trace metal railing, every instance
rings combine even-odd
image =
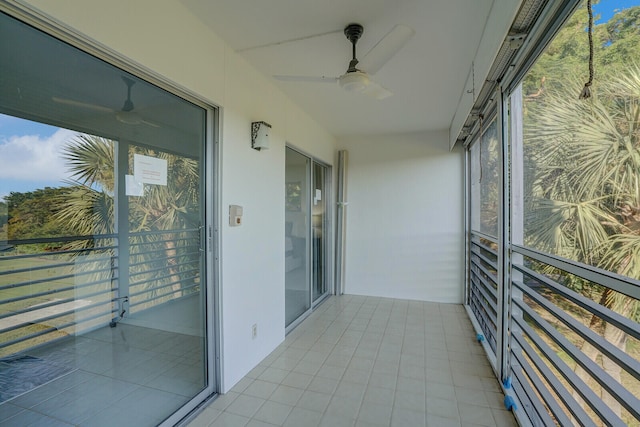
[[[129,307],[132,313],[144,310],[157,305],[193,294],[199,291],[201,273],[200,268],[200,232],[198,228],[192,229],[133,233],[129,234],[129,278],[128,287]]]
[[[471,232],[470,263],[470,279],[468,301],[470,307],[494,356],[496,355],[497,337],[498,290],[497,267],[498,262],[497,241],[492,237],[476,232]]]
[[[129,234],[127,246],[123,248],[116,234],[7,241],[13,249],[4,251],[0,258],[0,358],[39,346],[70,335],[74,335],[107,325],[127,312],[133,314],[197,293],[200,285],[200,229],[183,229]],[[127,262],[121,262],[120,256],[128,253]],[[27,250],[32,253],[19,253]]]
[[[510,360],[513,390],[532,424],[541,426],[554,425],[616,426],[640,424],[640,325],[632,317],[638,315],[640,282],[589,266],[520,246],[514,245],[511,251],[522,256],[522,262],[513,263],[510,326]],[[575,291],[576,283],[582,288],[582,292]],[[584,296],[588,288],[592,295]]]

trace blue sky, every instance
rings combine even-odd
[[[67,178],[66,168],[60,154],[62,148],[67,141],[75,136],[75,132],[31,121],[0,114],[0,199],[12,192],[24,192],[48,186],[55,187],[62,185],[62,180]]]
[[[600,19],[596,21],[597,24],[604,23],[608,21],[615,13],[616,11],[639,5],[640,5],[640,0],[602,0],[597,4],[593,4],[594,16],[600,15]]]

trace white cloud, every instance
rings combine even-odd
[[[29,181],[60,181],[68,177],[67,169],[61,155],[62,149],[67,142],[78,134],[72,130],[60,129],[49,137],[43,139],[38,135],[13,136],[0,141],[0,179],[5,179]]]

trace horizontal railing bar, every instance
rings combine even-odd
[[[496,316],[498,311],[497,308],[497,297],[494,290],[486,281],[483,277],[479,275],[474,271],[472,271],[472,283],[478,287],[481,291],[485,297],[490,303]],[[473,279],[474,276],[481,282],[482,286],[478,286]],[[489,294],[491,295],[487,295],[487,291]]]
[[[578,293],[556,282],[541,274],[521,265],[514,264],[513,267],[524,274],[535,279],[577,305],[595,314],[607,322],[610,323],[634,338],[640,340],[640,329],[638,323],[621,315]]]
[[[68,310],[64,312],[52,314],[52,315],[27,321],[2,329],[0,329],[0,333],[5,333],[14,330],[22,328],[26,326],[37,324],[43,322],[57,318],[67,316],[71,314],[86,310],[108,304],[112,304],[118,300],[116,298],[112,298],[112,299],[91,304]]]
[[[0,320],[6,318],[11,317],[15,315],[22,314],[37,310],[51,307],[75,301],[77,299],[76,296],[59,300],[57,300],[46,303],[36,305],[2,314],[0,314]],[[101,291],[87,294],[82,296],[82,298],[88,298],[113,292],[116,290],[114,289],[110,289]]]
[[[130,304],[128,307],[132,309],[143,304],[145,304],[151,301],[159,299],[171,294],[173,292],[168,292],[165,294],[159,295],[154,297],[134,304]],[[189,298],[195,294],[186,294],[188,295],[183,295],[176,298],[172,298],[171,300],[163,302],[162,304],[164,304],[173,303],[181,300],[185,298]],[[154,307],[149,307],[152,308]]]
[[[88,240],[94,240],[116,238],[119,236],[116,234],[104,234],[102,235],[69,236],[51,237],[47,237],[27,239],[21,239],[17,240],[11,239],[6,241],[6,244],[11,245],[33,244],[46,243],[55,243],[68,242]]]
[[[179,254],[173,255],[175,256],[159,257],[155,258],[152,262],[164,261],[186,257],[194,255],[200,255],[200,251],[193,251],[195,252],[190,252]],[[142,253],[138,254],[137,253],[131,254],[130,258],[137,256],[147,255],[160,252],[165,252],[164,248],[159,250]],[[142,260],[144,261],[129,263],[130,267],[136,267],[142,265],[148,265],[150,261],[148,260]],[[183,263],[177,263],[178,265]]]
[[[491,277],[491,280],[495,283],[497,283],[496,276],[497,278],[497,271],[496,269],[496,273],[494,273],[487,269],[487,267],[480,261],[484,261],[476,254],[477,253],[471,252],[471,260],[472,264],[482,268],[485,273],[486,274]],[[492,265],[489,266],[493,267]]]
[[[66,236],[41,238],[13,240],[7,240],[6,244],[12,245],[67,242],[89,240],[112,239],[118,239],[118,234],[104,234],[102,235]],[[87,248],[68,250],[64,251],[46,252],[35,254],[13,255],[0,258],[4,260],[19,258],[44,256],[71,253],[82,252],[106,249],[116,249],[118,248],[114,245],[95,248]],[[128,237],[133,237],[153,235],[171,234],[194,233],[196,236],[187,236],[178,238],[178,240],[196,239],[198,234],[199,229],[181,229],[177,230],[159,231],[139,233],[131,233]],[[131,243],[131,245],[162,242],[175,241],[175,239],[169,239],[150,242]]]
[[[170,242],[175,243],[185,241],[187,242],[197,240],[198,236],[197,234],[193,234],[195,235],[164,239],[141,241],[130,241],[129,244],[132,247],[137,247],[147,245],[161,244]],[[176,247],[184,247],[192,245],[190,243],[185,245],[176,245]]]
[[[622,421],[604,403],[593,391],[591,388],[584,383],[549,346],[528,324],[518,317],[512,318],[518,326],[526,333],[535,345],[568,382],[596,414],[607,426],[619,426],[624,425],[619,423],[614,424],[612,420]],[[522,342],[516,334],[513,335],[521,346]]]
[[[130,303],[130,308],[133,308],[140,305],[159,299],[164,297],[169,296],[173,293],[178,292],[183,292],[186,290],[196,287],[196,285],[191,285],[193,286],[186,287],[179,290],[168,292],[161,295],[158,295],[154,297],[143,300],[139,302],[134,303]],[[191,295],[180,295],[182,296],[172,299],[172,301],[180,299]]]
[[[130,252],[130,258],[142,257],[150,255],[159,254],[163,254],[163,255],[167,252],[167,248],[157,248],[157,249],[139,252]],[[182,255],[177,253],[178,251],[174,249],[170,250],[176,252],[176,255],[166,256],[159,256],[152,260],[154,261],[158,261],[161,259],[174,259],[179,257]],[[143,259],[143,262],[130,262],[130,266],[136,266],[149,263],[149,259]]]
[[[478,323],[480,326],[481,331],[487,335],[487,337],[490,333],[490,331],[487,327],[487,322],[483,315],[482,311],[478,306],[476,302],[475,301],[470,303],[471,310]]]
[[[514,285],[520,289],[563,323],[581,337],[595,347],[607,357],[615,362],[636,379],[640,380],[640,363],[604,338],[591,330],[591,329],[580,323],[574,318],[522,283],[514,280]]]
[[[553,328],[547,326],[545,321],[527,305],[514,298],[513,302],[521,309],[529,315],[536,324],[545,331],[547,335],[567,353],[605,389],[635,417],[639,418],[640,401],[627,390],[614,380],[585,355]],[[609,425],[624,425],[612,422],[618,418],[616,414],[598,397],[593,392],[553,351],[526,323],[520,321],[518,317],[513,318],[535,344],[554,365],[597,414]],[[637,406],[633,409],[632,401]]]
[[[601,285],[636,299],[640,299],[640,281],[612,273],[608,271],[573,261],[560,257],[544,253],[517,245],[511,245],[514,251],[535,260],[539,261],[590,281]]]
[[[475,270],[476,269],[471,268],[470,270],[473,275],[478,278],[485,289],[489,292],[492,297],[493,301],[497,303],[497,289],[496,291],[497,284],[492,280],[491,276],[488,277],[484,277]],[[478,269],[482,272],[486,275],[488,273],[480,268]],[[474,262],[474,266],[479,267],[481,266],[477,266]]]
[[[83,284],[84,285],[75,285],[64,288],[53,289],[32,294],[1,300],[0,304],[4,304],[45,296],[68,291],[85,288],[85,287],[94,286],[103,283],[112,282],[118,277],[108,278]]]
[[[497,333],[496,322],[486,311],[486,308],[479,299],[477,295],[473,295],[472,303],[475,307],[476,311],[477,311],[481,318],[479,321],[482,320],[480,323],[484,324],[491,328],[491,333],[493,334]]]
[[[129,233],[129,237],[145,236],[149,235],[168,234],[176,234],[180,233],[199,232],[199,228],[187,228],[183,229],[158,230],[138,232]]]
[[[498,243],[497,238],[484,233],[479,231],[474,230],[470,232],[472,237],[478,237],[487,240],[491,241],[491,242],[496,244]]]
[[[472,265],[476,267],[486,275],[491,282],[497,286],[497,276],[486,269],[485,267],[478,263],[471,256],[471,261]]]
[[[572,415],[579,421],[582,426],[591,426],[596,427],[596,425],[586,412],[572,396],[571,392],[560,382],[552,371],[544,362],[527,341],[523,338],[521,334],[514,334],[514,338],[521,349],[527,355],[534,365],[553,389],[557,395]],[[554,415],[558,420],[558,413],[562,413],[563,416],[566,416],[557,403],[555,399],[541,381],[537,380],[541,383],[535,387],[539,393],[544,395],[545,402],[548,407],[555,406]],[[516,350],[511,352],[527,375],[532,380],[538,376],[531,368],[528,361],[523,358]],[[567,423],[562,423],[559,425],[572,425],[573,423],[569,422]]]
[[[476,248],[471,248],[471,253],[476,256],[478,257],[487,264],[497,271],[498,269],[497,265],[497,261],[490,260],[490,259],[481,253],[480,249]]]
[[[163,255],[169,251],[176,252],[176,255],[166,256],[167,257],[161,256],[157,258],[168,258],[166,259],[181,257],[190,257],[195,255],[199,255],[200,252],[197,246],[192,245],[192,246],[180,248],[180,250],[175,249],[157,248],[157,249],[130,253],[130,258],[133,258],[142,256],[146,256],[155,254],[159,254]],[[183,249],[194,249],[189,251],[183,251]],[[147,259],[147,263],[149,262]]]
[[[477,299],[471,299],[471,304],[472,312],[474,312],[476,319],[480,325],[488,340],[495,342],[496,338],[497,330],[495,323],[487,314],[483,306],[479,305]],[[495,351],[495,348],[492,349]]]
[[[176,281],[173,281],[169,283],[164,284],[160,286],[156,286],[151,288],[140,291],[134,292],[130,292],[129,297],[136,297],[146,293],[152,292],[169,287],[194,278],[198,276],[191,276],[193,277],[182,278]],[[181,288],[177,290],[171,292],[178,292],[184,289],[186,289],[189,287],[184,287],[186,288]],[[132,286],[129,287],[132,289]]]
[[[144,270],[133,272],[129,272],[129,278],[139,275],[147,274],[155,272],[164,270],[168,268],[167,266],[160,266],[162,267],[151,268],[153,269]],[[171,267],[177,268],[186,265],[191,263],[181,263]],[[180,273],[187,271],[193,271],[198,269],[192,268],[190,269],[181,271]],[[193,262],[197,262],[195,259]]]
[[[61,275],[59,276],[49,277],[41,279],[37,279],[23,282],[19,282],[6,285],[0,287],[0,291],[18,288],[26,286],[34,285],[42,283],[48,283],[59,280],[71,278],[76,277],[72,272],[72,274]]]
[[[49,252],[43,252],[31,254],[12,255],[0,257],[0,261],[8,261],[24,259],[33,258],[44,258],[61,255],[74,254],[89,252],[112,250],[118,249],[118,246],[100,246],[102,247],[93,248],[73,249],[61,251]]]
[[[165,293],[161,295],[157,295],[153,297],[149,298],[146,299],[136,303],[130,303],[129,306],[132,309],[140,305],[148,303],[155,300],[169,296],[173,293],[178,292],[184,291],[186,288],[185,289],[181,289],[176,291],[168,292]],[[183,295],[175,299],[177,300],[184,297],[186,295]],[[172,297],[171,301],[175,300]]]
[[[527,399],[533,406],[536,414],[543,423],[542,426],[549,426],[556,425],[556,423],[551,417],[545,407],[541,403],[537,394],[530,395],[530,391],[534,391],[529,387],[523,387],[522,384],[526,384],[529,378],[533,379],[536,377],[531,377],[523,372],[522,366],[515,365],[511,367],[515,381],[512,381],[512,385],[517,396],[525,395]],[[573,424],[569,422],[567,423],[560,423],[559,426],[569,426]],[[534,423],[529,416],[530,421],[532,421],[532,425],[538,425],[540,424]],[[562,413],[566,419],[566,414]]]
[[[54,268],[58,268],[72,266],[93,262],[109,260],[110,261],[114,258],[110,255],[103,258],[99,258],[88,260],[75,261],[73,260],[66,262],[29,267],[19,269],[0,271],[0,275],[18,274],[22,273],[42,270]]]
[[[135,288],[135,287],[149,283],[162,281],[162,280],[170,278],[177,275],[182,275],[190,272],[197,271],[197,269],[190,269],[192,270],[187,270],[175,273],[170,273],[145,280],[136,282],[130,282],[129,287],[131,289]],[[179,280],[175,280],[168,284],[163,285],[161,286],[166,286],[175,284],[197,277],[197,274],[196,274],[189,277],[177,279]],[[162,287],[154,287],[150,289],[158,289]]]
[[[41,336],[79,324],[80,322],[73,321],[66,324],[55,327],[51,327],[45,330],[39,331],[35,333],[30,334],[26,336],[16,338],[10,341],[2,342],[0,344],[0,348],[4,348],[27,340]],[[82,322],[86,322],[105,315],[111,315],[117,312],[117,310],[113,309],[84,319],[82,319]]]
[[[481,293],[478,288],[474,286],[471,289],[471,297],[474,298],[487,314],[487,316],[491,321],[492,325],[497,326],[497,312],[494,307],[488,304],[481,300],[486,299],[486,296]]]
[[[112,266],[108,266],[110,267],[95,270],[74,272],[70,274],[50,277],[23,282],[19,282],[6,285],[0,287],[0,291],[9,289],[13,289],[25,286],[34,285],[44,283],[48,283],[60,280],[65,279],[94,274],[98,272],[108,272],[114,270]]]
[[[482,249],[490,253],[496,257],[497,259],[498,257],[498,252],[494,249],[484,244],[477,239],[478,241],[472,239],[471,241],[471,245]]]

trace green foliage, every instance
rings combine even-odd
[[[640,280],[640,93],[640,30],[640,6],[617,12],[610,21],[595,27],[595,62],[596,78],[592,89],[593,97],[585,101],[578,99],[587,71],[586,11],[582,7],[568,21],[525,79],[525,118],[526,212],[525,227],[526,243],[538,249]],[[627,297],[575,278],[564,278],[566,285],[604,303],[608,307],[632,317],[638,317],[638,303],[630,304]]]
[[[55,188],[48,187],[24,193],[12,192],[4,198],[7,208],[6,232],[8,240],[17,240],[41,238],[68,236],[72,229],[66,224],[55,219],[55,214],[59,209],[58,200],[64,197],[67,192],[67,188]],[[22,248],[23,251],[28,250],[30,252],[56,249],[60,244],[50,243],[52,244],[37,244]]]
[[[616,70],[608,70],[609,74],[613,71],[617,72],[625,68],[626,64],[629,60],[638,61],[640,58],[640,7],[629,8],[617,13],[610,21],[603,25],[598,26],[598,39],[601,45],[600,65],[604,68],[610,66]]]
[[[481,167],[479,180],[480,192],[480,231],[488,235],[498,237],[499,188],[500,184],[499,173],[500,169],[499,160],[499,152],[500,148],[497,131],[497,121],[495,118],[483,131],[482,137],[480,141],[480,159]]]
[[[545,90],[558,90],[575,85],[575,96],[577,97],[588,78],[588,61],[589,53],[587,28],[588,18],[586,7],[583,3],[567,21],[528,73],[523,83],[523,90],[526,96],[531,96],[539,93],[541,88]],[[594,41],[594,66],[595,72],[593,90],[597,91],[600,84],[626,70],[630,64],[640,61],[640,5],[619,11],[607,22],[594,25],[593,37]]]

